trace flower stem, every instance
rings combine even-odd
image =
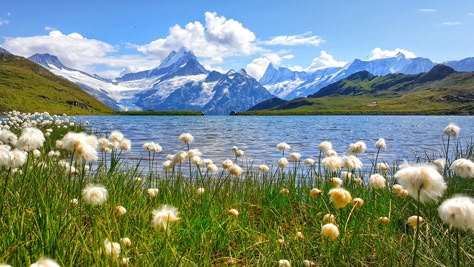
[[[460,248],[459,233],[459,229],[456,229],[456,245],[457,249],[456,254],[456,267],[459,267],[460,265]]]
[[[420,215],[420,210],[419,206],[420,196],[421,187],[418,191],[417,204],[417,210],[416,214],[417,218],[416,227],[415,239],[415,243],[413,251],[413,256],[412,267],[415,267],[416,265],[417,252],[419,240],[419,233]]]

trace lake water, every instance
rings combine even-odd
[[[234,159],[232,147],[236,146],[245,152],[244,160],[258,164],[264,163],[275,166],[277,161],[282,155],[275,146],[283,141],[291,145],[290,152],[300,152],[303,159],[310,157],[317,159],[319,154],[318,145],[321,141],[330,141],[337,152],[342,155],[347,151],[349,144],[362,140],[367,144],[368,149],[361,157],[364,162],[370,161],[376,151],[375,143],[379,137],[386,138],[387,149],[381,152],[380,158],[390,163],[396,160],[413,160],[416,154],[427,152],[431,154],[440,152],[443,139],[443,129],[451,122],[461,127],[460,141],[474,137],[474,116],[248,116],[88,116],[75,118],[81,121],[88,121],[90,126],[101,132],[109,132],[113,130],[119,130],[124,133],[125,137],[132,140],[132,150],[123,155],[130,160],[147,159],[149,154],[142,149],[143,143],[153,141],[159,143],[163,148],[163,152],[156,157],[160,166],[167,154],[173,154],[186,149],[185,145],[179,142],[178,136],[183,133],[191,133],[195,139],[190,148],[197,148],[203,153],[202,158],[210,158],[219,166],[224,159]]]

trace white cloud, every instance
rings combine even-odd
[[[319,46],[324,40],[318,36],[314,35],[310,32],[305,33],[296,35],[289,35],[277,36],[273,38],[270,40],[261,42],[262,44],[267,45],[274,45],[291,46],[306,45],[315,46]]]
[[[474,16],[474,12],[470,12],[466,14],[469,16]]]
[[[198,21],[188,23],[183,27],[176,25],[169,29],[169,34],[167,37],[158,39],[146,45],[136,46],[137,50],[147,55],[152,55],[162,59],[168,55],[171,51],[176,50],[182,47],[192,51],[197,57],[211,58],[217,61],[222,61],[225,57],[245,55],[251,55],[259,51],[264,51],[255,42],[256,38],[254,33],[235,20],[223,17],[211,12],[205,12],[205,26]]]
[[[9,24],[9,20],[4,19],[0,18],[0,26],[6,25]]]
[[[450,26],[454,26],[463,24],[462,22],[458,21],[445,21],[447,22],[442,22],[442,25]]]
[[[53,30],[47,35],[27,37],[7,38],[2,46],[13,54],[28,57],[36,53],[48,53],[57,56],[64,65],[91,73],[96,73],[105,77],[114,78],[125,70],[127,72],[139,71],[156,67],[160,60],[155,60],[139,55],[128,55],[114,56],[113,53],[117,51],[117,48],[107,43],[98,40],[85,38],[79,33],[64,34],[57,30]],[[103,71],[105,65],[107,70]]]
[[[429,13],[437,12],[437,10],[435,9],[427,8],[423,8],[421,9],[417,9],[418,12],[422,12]]]
[[[294,57],[294,55],[293,54],[290,54],[282,56],[282,59],[293,59]]]
[[[113,46],[107,43],[93,39],[84,38],[80,33],[73,33],[66,35],[56,29],[47,35],[27,37],[7,38],[3,46],[13,53],[19,55],[28,57],[36,53],[49,53],[60,57],[64,64],[73,67],[81,66],[90,64],[90,62],[99,59],[116,50]]]
[[[280,65],[282,59],[278,54],[272,53],[268,53],[270,54],[266,54],[261,57],[256,58],[250,63],[246,66],[246,70],[248,74],[258,80],[262,77],[266,70],[269,64],[271,63],[276,67]]]
[[[399,53],[401,53],[405,55],[405,57],[410,58],[415,58],[416,56],[414,53],[404,49],[398,48],[397,48],[393,50],[383,50],[380,48],[375,48],[370,52],[372,52],[372,56],[368,59],[371,60],[386,58],[394,57]]]
[[[311,72],[315,71],[319,69],[330,67],[341,67],[348,63],[344,61],[339,61],[335,60],[333,56],[325,51],[324,50],[320,52],[320,56],[313,59],[312,63],[309,67],[304,70],[310,72]]]
[[[45,25],[44,30],[49,31],[47,32],[58,30],[56,28],[48,26],[46,26]]]

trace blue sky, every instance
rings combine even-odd
[[[391,56],[401,51],[409,57],[419,56],[429,58],[436,62],[461,59],[474,56],[474,0],[391,1],[371,0],[350,1],[334,0],[296,0],[292,1],[258,0],[220,1],[216,0],[132,1],[63,1],[44,0],[40,1],[0,0],[0,45],[14,54],[29,56],[35,53],[49,53],[57,55],[65,65],[109,77],[116,77],[122,73],[155,68],[171,51],[184,47],[193,51],[201,62],[208,68],[223,71],[244,68],[254,77],[259,78],[269,63],[294,69],[310,71],[329,66],[341,66],[357,58],[367,60]]]

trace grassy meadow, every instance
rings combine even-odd
[[[440,219],[438,208],[444,200],[458,194],[474,197],[474,178],[462,178],[448,167],[458,158],[473,160],[474,156],[474,142],[461,137],[443,136],[445,147],[440,147],[441,155],[418,157],[409,160],[427,163],[438,158],[447,158],[447,165],[440,169],[448,188],[432,201],[420,201],[420,187],[417,200],[409,192],[392,188],[397,181],[399,166],[375,155],[373,162],[361,166],[355,157],[366,149],[355,150],[352,166],[343,160],[346,151],[330,152],[336,161],[335,166],[329,164],[328,150],[322,149],[319,158],[304,159],[283,143],[278,145],[283,157],[273,167],[252,165],[238,148],[229,148],[229,160],[222,163],[204,159],[190,133],[179,136],[183,144],[183,151],[164,151],[155,143],[144,144],[143,158],[139,166],[129,165],[123,160],[131,144],[124,133],[114,132],[98,139],[89,133],[72,135],[84,131],[86,127],[66,116],[51,116],[47,114],[22,114],[12,111],[0,127],[0,178],[0,262],[14,266],[29,266],[41,259],[53,259],[57,265],[34,265],[39,266],[405,266],[474,266],[474,217],[467,219],[468,228],[451,227]],[[408,222],[408,218],[418,213],[425,223],[414,227]],[[38,135],[28,135],[24,128],[38,128],[45,135],[42,143]],[[157,152],[170,154],[165,162],[154,161]],[[370,177],[379,172],[384,179],[377,184]],[[351,195],[338,195],[341,188]],[[390,150],[391,143],[378,148]],[[143,172],[141,166],[154,171]],[[311,144],[318,152],[318,143]],[[8,129],[17,139],[6,133]]]

